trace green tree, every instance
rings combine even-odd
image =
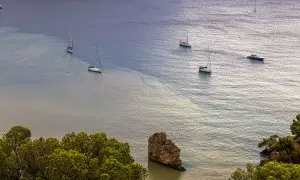
[[[89,171],[88,179],[99,179],[99,176],[100,178],[102,174],[99,161],[98,162],[98,158],[91,158],[93,159],[89,159],[88,167]]]
[[[5,179],[7,178],[9,174],[9,170],[8,169],[9,165],[7,160],[8,156],[10,153],[9,151],[7,152],[8,145],[1,139],[0,140],[0,179]]]
[[[95,133],[90,135],[91,147],[89,156],[93,158],[98,158],[99,163],[102,163],[104,159],[106,156],[104,152],[104,150],[107,146],[107,141],[108,139],[105,133]]]
[[[49,157],[47,161],[47,165],[45,174],[47,178],[47,179],[56,180],[75,180],[73,179],[82,180],[87,179],[88,173],[89,175],[88,164],[88,159],[85,155],[73,150],[65,151],[67,150],[60,149],[56,149]]]
[[[228,179],[230,180],[251,180],[253,178],[253,174],[255,167],[254,168],[253,164],[247,164],[246,169],[244,170],[240,168],[239,168],[231,174],[231,178]]]
[[[292,164],[280,163],[275,161],[271,161],[262,166],[259,166],[255,167],[251,164],[248,164],[246,169],[244,170],[239,168],[230,175],[232,176],[228,179],[230,180],[299,180],[300,178],[300,165],[296,164]]]
[[[9,144],[13,151],[16,151],[17,147],[18,147],[30,140],[31,136],[31,132],[28,128],[20,126],[13,126],[5,135],[4,133],[4,138],[7,143]]]
[[[146,179],[147,175],[148,175],[146,169],[141,166],[140,164],[136,163],[131,163],[127,165],[129,176],[128,180],[129,179]]]
[[[289,180],[299,180],[300,178],[300,165],[292,164],[281,163],[273,161],[271,162],[269,162],[263,166],[260,166],[256,167],[256,169],[254,173],[254,179],[260,180],[262,179],[273,180],[271,179],[278,180],[276,179]]]
[[[147,175],[146,170],[140,165],[136,163],[128,164],[124,166],[123,164],[118,161],[113,157],[110,157],[105,160],[101,167],[102,172],[110,177],[110,179],[116,180],[131,179],[145,179]]]
[[[24,144],[30,140],[31,136],[31,132],[28,128],[20,126],[14,126],[5,134],[4,135],[2,141],[3,141],[1,149],[5,149],[7,156],[6,161],[7,165],[8,177],[12,179],[19,179],[22,175],[23,171],[20,166],[20,158],[16,148],[18,148],[23,144]]]
[[[29,129],[19,126],[14,126],[0,139],[0,179],[8,180],[15,179],[54,179],[72,180],[74,179],[83,180],[87,179],[92,180],[107,180],[116,179],[143,180],[147,177],[146,169],[134,162],[130,154],[130,149],[128,144],[119,141],[113,138],[107,138],[106,134],[102,133],[97,133],[89,135],[83,132],[79,133],[70,133],[65,135],[60,142],[55,138],[40,138],[33,140],[30,139],[31,133]]]
[[[98,158],[99,163],[101,163],[106,159],[104,158],[113,157],[117,160],[123,164],[127,164],[135,162],[134,161],[130,154],[130,149],[128,143],[124,143],[120,142],[114,138],[107,138],[105,134],[103,133],[98,133],[90,135],[86,135],[88,134],[82,132],[77,134],[73,132],[73,133],[66,134],[62,139],[61,145],[63,149],[68,150],[75,150],[86,155],[87,157],[92,158]]]
[[[271,138],[266,139],[262,139],[264,140],[258,144],[259,149],[260,148],[264,147],[266,149],[263,151],[267,152],[267,155],[270,155],[271,153],[276,154],[276,160],[284,162],[289,162],[287,163],[293,162],[293,158],[291,155],[292,153],[295,149],[295,141],[293,137],[291,136],[284,137],[280,137],[277,135],[273,135],[269,137]]]
[[[235,180],[241,179],[242,180],[259,180],[263,179],[270,180],[276,180],[280,179],[289,180],[296,180],[300,179],[300,151],[298,142],[300,138],[300,114],[298,114],[290,127],[291,131],[294,136],[279,137],[278,135],[273,135],[266,139],[263,139],[258,145],[259,148],[265,148],[261,153],[268,155],[268,159],[264,165],[255,167],[256,168],[249,169],[250,166],[248,165],[246,170],[238,169],[234,172],[232,174],[230,179]],[[292,162],[294,164],[288,164]]]
[[[296,119],[294,119],[292,125],[290,126],[291,132],[291,133],[297,137],[297,138],[300,137],[300,115],[299,113],[296,117]]]
[[[77,134],[73,132],[66,134],[62,139],[62,143],[61,141],[62,148],[66,149],[67,150],[75,150],[88,156],[90,151],[91,144],[90,143],[90,138],[86,133],[82,132]]]
[[[129,144],[127,143],[122,143],[113,138],[109,138],[111,139],[108,139],[104,152],[107,156],[108,157],[113,157],[117,160],[123,164],[127,164],[132,163],[134,162],[133,158],[130,155],[130,151]]]
[[[276,149],[278,143],[278,139],[281,138],[277,135],[274,135],[270,136],[270,137],[266,139],[264,138],[258,145],[259,148],[263,148],[263,147],[269,152],[271,152]]]
[[[34,179],[38,177],[44,177],[43,171],[44,172],[47,166],[44,162],[48,159],[46,158],[53,153],[55,149],[60,148],[60,146],[59,141],[55,138],[49,138],[45,139],[41,137],[41,138],[31,141],[31,140],[24,144],[19,148],[18,147],[18,152],[20,159],[20,166],[22,170],[23,168],[23,177],[26,177],[30,179]]]
[[[108,158],[102,163],[101,170],[104,174],[108,174],[110,178],[111,179],[115,180],[128,179],[128,173],[126,173],[125,168],[127,168],[115,159],[112,157]]]

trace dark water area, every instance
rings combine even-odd
[[[82,131],[91,132],[102,131],[130,143],[133,155],[137,161],[149,168],[151,180],[169,179],[226,179],[235,168],[242,167],[247,163],[260,163],[258,144],[261,139],[275,133],[282,135],[288,134],[291,121],[300,110],[300,2],[295,0],[287,1],[281,0],[257,1],[257,12],[253,13],[254,1],[236,0],[199,1],[195,0],[46,0],[6,0],[1,2],[3,8],[0,12],[0,126],[2,131],[16,124],[27,126],[32,130],[34,136],[52,136],[61,137],[64,133],[72,131]],[[147,161],[147,139],[153,132],[164,131],[181,147],[182,159],[187,170],[183,174]],[[87,65],[96,63],[95,45],[99,47],[100,54],[104,69],[103,75],[99,76],[87,72]],[[211,75],[204,75],[197,72],[199,65],[206,64],[209,45],[213,71]],[[71,57],[64,52],[70,30],[73,34],[75,54]],[[189,49],[183,49],[178,46],[178,40],[187,36],[193,47]],[[244,57],[254,53],[266,58],[264,63],[249,60]]]

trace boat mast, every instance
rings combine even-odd
[[[256,0],[255,1],[255,7],[253,12],[256,12]]]
[[[187,45],[188,43],[188,34],[187,36]]]
[[[208,68],[211,69],[211,64],[210,53],[210,49],[208,44]]]
[[[71,32],[71,41],[72,45],[71,43],[73,49],[73,42],[72,31]]]
[[[101,69],[102,67],[102,66],[99,54],[98,49],[98,47],[96,45],[97,56]]]
[[[72,35],[72,31],[69,31],[69,42],[71,46],[72,48],[73,46],[73,40]]]
[[[73,48],[74,43],[73,42],[73,38],[71,38],[71,47]]]

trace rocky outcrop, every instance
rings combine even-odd
[[[184,172],[185,168],[183,166],[182,168],[182,163],[180,157],[180,148],[177,147],[172,141],[172,140],[167,139],[166,133],[164,132],[160,132],[162,133],[155,133],[151,136],[149,137],[148,142],[148,159],[167,166]]]

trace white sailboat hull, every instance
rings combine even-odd
[[[102,73],[101,69],[94,67],[90,67],[89,66],[88,71],[98,73]]]
[[[205,73],[210,74],[211,72],[211,70],[199,70],[199,73]]]
[[[188,42],[180,40],[179,43],[180,46],[182,47],[191,48],[191,46]]]
[[[68,49],[65,51],[71,54],[73,54],[73,50]]]
[[[211,69],[207,68],[205,68],[199,67],[199,72],[202,73],[200,72],[205,73],[209,73],[210,74],[211,73]]]

